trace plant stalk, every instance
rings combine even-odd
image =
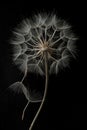
[[[30,102],[29,99],[23,111],[22,116],[22,121],[24,118],[25,112]]]
[[[48,61],[47,63],[48,59],[47,53],[45,53],[45,88],[43,98],[39,108],[31,124],[29,128],[29,130],[32,130],[34,124],[43,106],[44,102],[46,98],[47,91],[48,87]]]

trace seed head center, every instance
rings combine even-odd
[[[40,44],[40,48],[42,52],[43,52],[47,51],[49,47],[47,42],[42,43],[44,44]]]

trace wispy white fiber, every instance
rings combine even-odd
[[[15,64],[18,65],[21,70],[21,71],[25,71],[27,66],[27,71],[38,73],[41,75],[45,74],[44,73],[44,52],[47,51],[49,67],[49,72],[52,73],[58,73],[59,67],[65,67],[66,65],[66,60],[67,62],[69,58],[74,57],[75,59],[75,46],[76,48],[75,42],[77,39],[71,30],[71,26],[63,20],[57,18],[56,15],[47,15],[45,12],[44,14],[40,14],[36,15],[31,19],[33,20],[27,19],[23,20],[15,30],[13,33],[14,34],[11,42],[14,46],[13,55],[13,59]],[[67,64],[68,65],[69,61]],[[71,53],[68,53],[69,52]]]

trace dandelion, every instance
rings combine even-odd
[[[76,47],[75,43],[77,39],[71,30],[71,26],[68,24],[63,20],[57,18],[56,15],[38,14],[39,15],[35,15],[32,20],[28,19],[23,20],[21,24],[19,24],[17,28],[13,31],[13,37],[11,41],[11,44],[13,44],[13,60],[14,62],[24,74],[24,75],[21,81],[19,83],[19,81],[11,85],[10,88],[15,91],[24,93],[25,96],[28,101],[28,102],[23,111],[22,118],[23,119],[24,118],[24,114],[27,107],[30,102],[41,102],[41,104],[29,128],[29,130],[31,130],[41,110],[45,100],[47,92],[48,84],[48,80],[49,74],[53,74],[51,73],[57,74],[62,67],[70,66],[69,65],[69,60],[70,62],[71,58],[75,58],[76,48]],[[43,98],[42,97],[39,101],[36,97],[33,101],[32,98],[32,94],[30,94],[29,89],[27,89],[23,83],[23,81],[27,75],[28,71],[29,72],[37,73],[41,75],[45,75],[45,88]]]

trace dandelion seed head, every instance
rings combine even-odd
[[[14,34],[11,42],[14,46],[14,50],[13,53],[14,57],[13,59],[15,64],[19,66],[20,70],[24,72],[27,67],[27,71],[34,72],[38,73],[42,75],[45,73],[44,64],[44,57],[46,53],[48,58],[49,72],[52,73],[58,73],[59,69],[59,68],[68,66],[69,64],[69,59],[74,58],[75,58],[76,48],[76,47],[75,43],[77,39],[71,30],[71,26],[68,24],[63,20],[57,18],[56,15],[47,15],[45,12],[44,14],[40,14],[36,15],[32,19],[27,19],[23,20],[19,26],[13,31],[13,35]]]

